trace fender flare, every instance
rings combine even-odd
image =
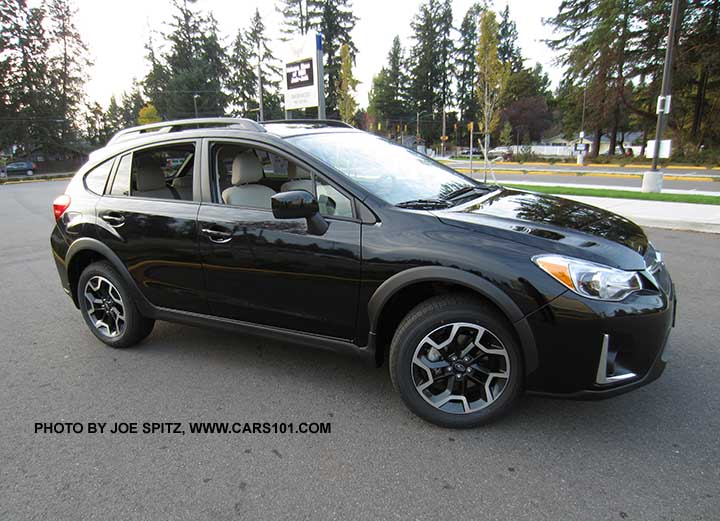
[[[408,269],[398,273],[386,280],[375,290],[368,303],[368,311],[371,338],[375,337],[383,309],[392,296],[402,289],[410,285],[421,282],[448,282],[464,286],[478,293],[496,305],[506,315],[518,337],[525,364],[525,373],[530,374],[539,366],[537,348],[533,333],[523,313],[514,301],[498,287],[480,276],[455,268],[435,266],[422,266]]]
[[[99,240],[87,237],[83,237],[78,239],[71,244],[65,256],[68,275],[73,262],[73,258],[79,253],[90,250],[101,255],[106,258],[122,278],[131,293],[136,304],[143,315],[154,318],[156,314],[156,308],[146,298],[142,293],[123,262],[113,250]],[[74,290],[71,296],[75,302],[77,298]]]

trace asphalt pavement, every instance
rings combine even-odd
[[[511,415],[487,427],[465,431],[446,430],[427,424],[406,410],[392,388],[385,370],[366,369],[352,358],[224,332],[160,323],[143,345],[127,350],[113,350],[99,343],[86,328],[78,312],[61,289],[47,242],[52,221],[51,202],[65,185],[62,181],[0,186],[0,451],[0,520],[131,519],[151,520],[312,519],[712,520],[720,519],[720,370],[718,304],[720,300],[720,239],[715,235],[647,229],[674,276],[679,296],[678,323],[670,338],[671,363],[660,380],[632,393],[599,403],[523,397]],[[331,422],[331,434],[34,434],[34,422],[75,421],[179,422],[194,421]]]

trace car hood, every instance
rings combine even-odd
[[[648,249],[648,240],[642,229],[630,220],[602,209],[563,198],[530,192],[500,188],[494,192],[469,203],[443,210],[432,212],[444,223],[524,243],[538,248],[538,253],[555,253],[577,257],[628,270],[640,270],[646,267],[643,257]]]

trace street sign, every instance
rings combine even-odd
[[[657,100],[656,114],[670,114],[672,95],[668,95],[666,96],[659,96]]]
[[[661,140],[659,149],[658,158],[669,158],[671,154],[671,140]],[[647,145],[645,149],[645,157],[651,159],[653,158],[655,144],[655,140],[648,140]]]
[[[584,143],[576,143],[574,148],[576,152],[587,152],[588,150],[588,144]]]
[[[317,60],[318,50],[322,45],[321,35],[317,34],[310,34],[289,42],[286,55],[284,59],[285,82],[285,110],[291,110],[309,107],[316,107],[319,103],[319,87],[323,80],[318,73],[318,64]]]

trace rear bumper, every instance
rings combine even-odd
[[[618,303],[592,301],[569,292],[559,297],[544,308],[527,317],[537,341],[540,365],[526,380],[527,390],[533,394],[574,399],[603,399],[625,393],[652,382],[662,374],[667,364],[666,348],[669,335],[674,324],[676,303],[674,289],[670,283],[667,293],[660,291],[642,291]]]
[[[61,283],[64,291],[72,298],[69,276],[66,264],[66,256],[68,249],[68,245],[62,233],[56,225],[53,229],[50,238],[51,250]]]

